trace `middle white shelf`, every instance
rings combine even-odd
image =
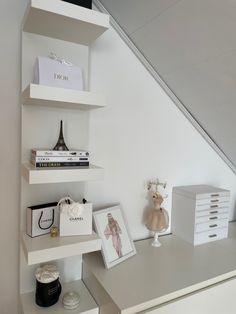
[[[104,175],[104,169],[94,165],[90,165],[89,167],[59,168],[36,168],[32,165],[30,163],[22,164],[22,174],[23,176],[29,184],[39,184],[54,183],[77,182],[86,181],[101,180]]]
[[[95,232],[90,235],[72,236],[52,238],[49,234],[33,238],[29,237],[26,233],[22,233],[22,241],[23,249],[28,265],[32,265],[45,262],[68,257],[75,256],[91,252],[97,251],[101,249],[101,240]]]
[[[102,94],[93,92],[84,91],[80,91],[69,89],[54,87],[47,86],[34,84],[29,84],[22,93],[21,99],[23,104],[36,106],[34,105],[71,109],[90,110],[105,107],[105,98]]]

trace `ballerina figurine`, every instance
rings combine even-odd
[[[152,192],[152,197],[154,205],[154,207],[150,209],[147,215],[146,223],[145,224],[148,229],[153,232],[154,232],[154,241],[152,242],[152,246],[157,247],[161,246],[161,244],[158,239],[158,234],[167,230],[169,225],[169,217],[168,212],[160,205],[162,204],[164,200],[162,195],[157,191],[156,192]]]

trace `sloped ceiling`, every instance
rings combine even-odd
[[[230,0],[121,0],[99,0],[102,4],[114,18],[164,81],[219,148],[233,165],[236,165],[236,130],[235,126],[236,114],[236,0]]]

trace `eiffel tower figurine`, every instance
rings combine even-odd
[[[63,122],[61,119],[60,124],[60,131],[58,140],[54,148],[53,149],[53,150],[62,151],[67,151],[69,150],[65,143],[63,133]]]

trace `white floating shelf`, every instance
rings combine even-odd
[[[62,285],[62,292],[59,301],[54,305],[47,308],[40,307],[35,304],[35,292],[27,293],[21,295],[21,299],[22,313],[25,314],[66,314],[70,313],[77,314],[98,314],[99,310],[97,305],[85,286],[81,280],[80,280]],[[62,305],[62,298],[64,294],[69,291],[77,291],[80,295],[81,299],[80,300],[80,304],[76,310],[65,310]]]
[[[95,41],[101,34],[109,28],[109,16],[99,12],[75,5],[59,0],[52,0],[48,1],[42,0],[31,0],[25,14],[23,26],[23,31],[37,34],[53,38],[85,45],[89,45]]]
[[[80,91],[69,89],[59,88],[40,85],[30,84],[24,91],[22,94],[22,103],[28,105],[32,105],[54,107],[74,109],[90,110],[100,108],[105,106],[105,97],[99,93],[95,93],[84,91]]]
[[[99,180],[103,179],[104,173],[104,169],[93,165],[91,165],[88,167],[84,167],[62,168],[36,168],[29,163],[22,165],[22,174],[23,176],[29,184],[35,184],[58,183],[73,182],[90,181]]]
[[[22,242],[23,248],[28,265],[32,265],[68,257],[75,256],[91,252],[97,251],[101,249],[101,240],[96,233],[90,235],[74,236],[60,237],[52,238],[49,234],[33,238],[29,237],[27,234],[23,233],[22,236]]]

